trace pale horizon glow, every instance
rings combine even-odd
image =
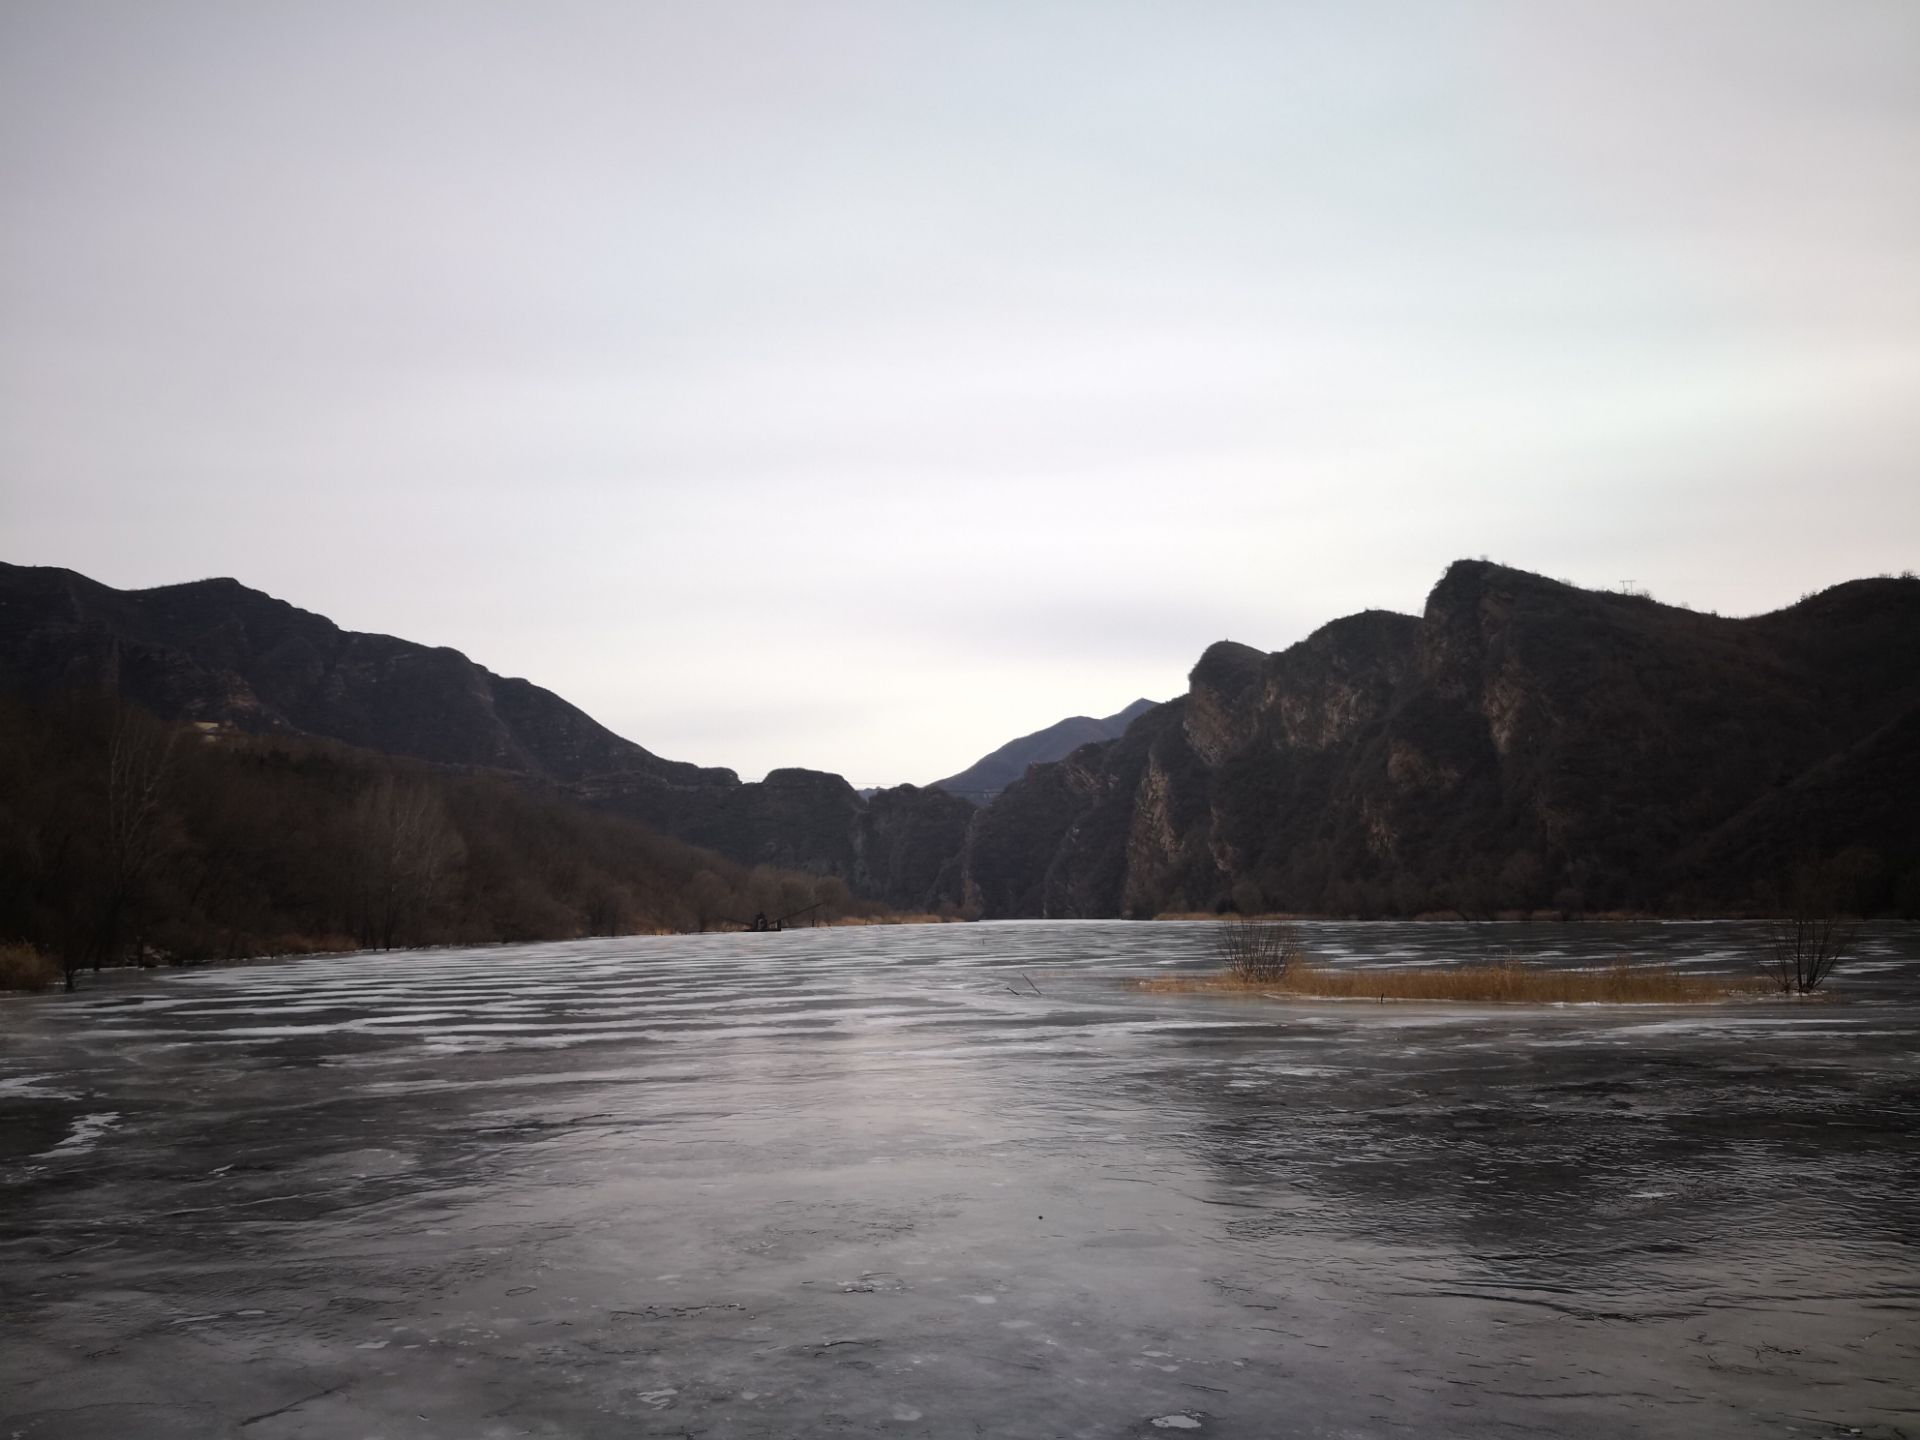
[[[655,753],[742,772],[803,764],[867,785],[932,781],[1053,720],[1176,695],[1204,646],[1228,637],[1271,651],[1364,607],[1415,613],[1449,561],[1479,555],[1602,589],[1629,582],[1697,608],[1755,614],[1842,580],[1920,563],[1920,6],[1669,0],[1169,7],[1127,3],[615,3],[15,0],[0,17],[0,559],[69,567],[123,589],[226,574],[343,624],[445,646],[550,688]]]

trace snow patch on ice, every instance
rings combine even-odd
[[[92,1149],[99,1137],[118,1123],[121,1118],[119,1112],[99,1112],[81,1116],[73,1122],[70,1132],[49,1154],[76,1154]]]
[[[0,1098],[12,1096],[23,1096],[39,1099],[71,1099],[76,1097],[70,1092],[54,1088],[48,1088],[46,1082],[53,1080],[54,1076],[46,1074],[16,1076],[0,1080]]]

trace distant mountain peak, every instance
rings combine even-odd
[[[933,787],[984,805],[1008,785],[1025,774],[1029,765],[1062,759],[1083,745],[1119,738],[1136,718],[1156,707],[1157,702],[1141,698],[1112,715],[1102,718],[1073,716],[1002,745],[957,774],[931,783]]]

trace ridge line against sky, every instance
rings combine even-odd
[[[0,13],[0,520],[10,556],[130,588],[224,573],[354,628],[456,647],[497,673],[526,675],[657,754],[756,773],[799,764],[865,783],[925,782],[1056,719],[1177,693],[1204,645],[1228,635],[1269,651],[1366,607],[1414,612],[1450,560],[1478,554],[1596,588],[1643,584],[1660,599],[1747,614],[1920,555],[1920,7],[1866,2],[1250,5],[710,4],[53,3],[16,0]]]

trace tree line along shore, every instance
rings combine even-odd
[[[353,949],[540,941],[596,935],[700,931],[795,915],[799,924],[905,919],[854,894],[839,879],[735,862],[507,775],[447,769],[312,739],[224,735],[210,743],[194,726],[167,725],[139,708],[100,695],[69,693],[38,700],[0,699],[0,986],[34,988],[108,965],[196,962]]]

